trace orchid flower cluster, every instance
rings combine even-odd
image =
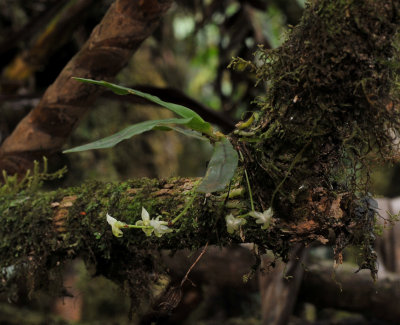
[[[106,218],[109,225],[111,226],[113,235],[117,237],[122,237],[123,235],[122,228],[135,228],[142,229],[146,236],[150,236],[154,233],[155,237],[160,237],[167,233],[173,232],[173,229],[169,228],[167,221],[160,220],[161,216],[156,217],[155,219],[151,219],[147,210],[143,206],[141,216],[142,220],[138,220],[134,225],[129,225],[114,218],[107,213]],[[256,219],[256,223],[261,225],[261,229],[267,229],[273,216],[273,211],[271,207],[263,212],[252,211],[247,214]],[[239,231],[240,227],[246,224],[246,219],[242,216],[235,217],[233,214],[228,214],[225,218],[227,230],[229,234],[232,234]]]
[[[256,223],[261,225],[262,230],[263,229],[267,229],[269,227],[271,219],[273,216],[273,211],[271,207],[270,208],[261,213],[262,212],[252,211],[247,214],[256,219]],[[243,216],[234,217],[231,213],[225,217],[226,225],[228,233],[232,234],[238,231],[242,225],[246,224],[246,221]]]
[[[261,213],[261,212],[252,211],[248,214],[251,216],[255,218],[256,218],[256,223],[262,225],[261,229],[266,229],[269,227],[271,219],[272,218],[274,213],[273,212],[272,207],[268,208],[268,209]]]
[[[142,229],[146,235],[146,236],[150,236],[154,231],[154,233],[157,237],[161,237],[163,234],[172,232],[174,230],[167,227],[168,223],[165,221],[160,220],[161,216],[159,216],[155,219],[150,219],[149,213],[147,211],[143,206],[142,208],[142,215],[141,213],[142,220],[140,220],[136,222],[136,226],[142,227]]]
[[[121,229],[126,228],[135,228],[142,229],[146,236],[151,236],[154,231],[155,236],[160,237],[164,234],[167,233],[173,232],[173,229],[169,228],[167,222],[160,220],[161,215],[154,219],[150,219],[150,216],[147,210],[143,206],[141,216],[142,220],[137,221],[134,225],[130,225],[123,222],[119,221],[111,216],[107,212],[106,218],[109,225],[111,226],[113,235],[117,237],[122,237],[123,233]]]
[[[232,234],[239,230],[240,226],[244,225],[246,222],[247,221],[243,218],[239,217],[235,217],[231,214],[230,214],[225,217],[226,222],[227,230],[229,234]]]

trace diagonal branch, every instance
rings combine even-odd
[[[41,193],[37,189],[12,195],[7,187],[0,188],[5,195],[0,196],[0,248],[1,266],[28,267],[29,274],[47,273],[48,269],[78,255],[95,262],[99,272],[134,286],[140,278],[132,272],[150,265],[138,257],[143,249],[198,248],[206,243],[224,246],[246,240],[258,244],[260,254],[268,248],[287,263],[290,250],[300,243],[307,245],[316,241],[333,244],[336,262],[341,263],[343,248],[356,244],[361,250],[360,268],[367,268],[376,276],[376,254],[374,250],[376,203],[370,196],[366,185],[360,177],[360,165],[367,173],[371,155],[379,161],[393,156],[398,146],[392,135],[400,132],[400,116],[397,93],[392,92],[396,79],[391,68],[399,60],[393,44],[400,21],[400,4],[399,0],[367,1],[318,0],[307,9],[301,24],[293,30],[287,42],[278,50],[261,52],[261,65],[249,64],[256,73],[259,81],[266,80],[269,87],[267,96],[258,102],[262,108],[247,121],[240,123],[229,139],[240,154],[242,164],[237,170],[228,189],[216,194],[194,194],[195,179],[179,179],[159,180],[139,179],[124,183],[108,184],[94,183],[50,193]],[[65,75],[50,88],[36,110],[21,123],[30,126],[13,149],[10,143],[15,137],[4,144],[3,153],[17,153],[33,145],[32,152],[37,153],[44,148],[50,152],[57,150],[80,117],[80,109],[95,98],[99,89],[72,83],[70,69],[84,77],[94,71],[108,80],[116,67],[99,71],[89,63],[95,60],[83,60],[79,54],[64,71]],[[123,239],[113,238],[105,219],[106,213],[132,225],[138,221],[143,205],[153,218],[160,215],[164,221],[173,223],[177,216],[182,217],[172,228],[176,231],[160,237],[146,237],[140,229],[127,233]],[[91,56],[119,64],[114,57],[121,58],[127,51],[112,46],[117,40],[105,38],[104,42],[95,41],[102,29],[97,28],[86,48]],[[35,130],[32,126],[35,120],[44,139],[25,145]],[[229,233],[224,218],[230,214],[232,225]],[[239,59],[234,62],[239,67],[246,63]],[[58,99],[71,99],[59,105]],[[46,100],[52,104],[47,107],[42,106]],[[143,274],[150,273],[151,264]],[[124,1],[117,1],[116,8]]]
[[[211,108],[188,96],[182,91],[175,88],[167,87],[158,87],[146,85],[134,85],[129,87],[159,97],[161,100],[185,106],[192,109],[194,111],[207,121],[216,125],[226,132],[231,132],[235,126],[235,122],[230,117],[225,115],[220,112],[216,111]],[[101,96],[102,98],[106,98],[122,102],[126,102],[134,104],[146,105],[149,104],[154,106],[154,104],[144,99],[134,95],[130,96],[120,96],[106,90]],[[0,95],[0,104],[6,102],[14,102],[26,100],[38,100],[43,94],[35,93],[30,94],[18,95]]]
[[[34,159],[40,160],[43,155],[48,156],[61,149],[67,138],[83,116],[101,92],[97,87],[91,85],[83,84],[71,79],[72,76],[111,80],[126,64],[132,55],[146,38],[155,30],[162,16],[170,6],[173,0],[155,0],[147,1],[117,0],[110,8],[99,25],[95,28],[90,37],[83,47],[66,66],[52,85],[48,88],[40,102],[20,123],[14,131],[5,141],[0,149],[0,169],[5,169],[11,174],[23,174],[25,170],[31,167]]]

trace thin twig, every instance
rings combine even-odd
[[[188,276],[189,274],[197,263],[198,263],[201,258],[205,253],[208,247],[208,242],[207,242],[202,251],[199,255],[195,261],[188,270],[181,282],[180,286],[182,287],[184,283],[188,280]]]

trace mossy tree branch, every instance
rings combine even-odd
[[[242,157],[242,163],[229,189],[240,196],[226,200],[229,190],[220,193],[194,196],[194,179],[173,179],[165,181],[144,179],[118,184],[88,184],[79,188],[60,190],[53,193],[22,193],[17,196],[4,196],[1,200],[0,237],[2,241],[0,252],[2,266],[19,266],[35,275],[46,273],[48,268],[56,266],[64,260],[80,255],[95,263],[98,271],[122,282],[127,280],[131,286],[137,286],[155,266],[141,250],[148,249],[163,249],[196,248],[206,243],[224,245],[234,242],[250,241],[259,245],[260,251],[270,249],[287,262],[289,249],[298,243],[308,244],[314,241],[334,244],[336,261],[340,263],[342,250],[350,244],[360,245],[364,256],[359,268],[369,268],[374,276],[376,272],[376,256],[373,249],[375,218],[374,202],[368,194],[368,171],[371,161],[393,157],[397,149],[393,136],[400,133],[399,100],[395,91],[396,77],[394,67],[398,66],[398,58],[393,44],[399,24],[399,1],[315,0],[306,10],[302,22],[292,32],[288,40],[278,50],[261,52],[262,65],[248,64],[255,72],[259,81],[266,80],[268,85],[267,97],[259,101],[260,109],[250,120],[239,125],[229,138]],[[173,227],[176,231],[160,238],[146,237],[140,230],[130,231],[122,239],[113,238],[104,219],[107,212],[117,219],[133,224],[138,220],[143,205],[153,218],[160,214],[165,221],[172,221],[194,197],[191,207]],[[249,176],[256,211],[272,208],[274,212],[269,229],[262,229],[250,216],[239,233],[231,235],[226,231],[225,215],[243,215],[251,210],[245,170]],[[233,63],[240,68],[243,61],[237,60]]]
[[[225,224],[225,216],[229,211],[248,210],[245,201],[240,201],[238,196],[233,200],[228,200],[222,195],[206,195],[194,194],[193,188],[199,179],[172,179],[164,181],[149,179],[110,184],[96,183],[86,184],[78,188],[62,189],[55,192],[45,193],[24,192],[17,196],[2,196],[0,205],[1,215],[1,266],[27,270],[40,278],[46,270],[59,266],[67,259],[83,256],[87,262],[92,262],[98,267],[98,271],[122,282],[126,278],[137,281],[127,276],[133,269],[142,270],[144,266],[141,250],[148,249],[160,249],[199,248],[207,242],[228,245],[232,242],[242,242],[239,236],[228,236]],[[123,237],[119,239],[113,236],[110,227],[106,221],[106,212],[122,221],[133,224],[140,219],[142,206],[148,210],[152,219],[161,214],[163,220],[172,221],[181,210],[196,195],[192,205],[186,214],[172,227],[176,231],[159,238],[154,236],[148,237],[139,229],[125,229]],[[263,237],[258,225],[254,224],[245,230],[242,235],[246,240],[253,241]],[[8,274],[3,274],[5,280]]]

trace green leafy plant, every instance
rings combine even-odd
[[[238,155],[236,151],[232,146],[230,142],[226,138],[222,138],[221,141],[215,143],[214,147],[214,151],[210,161],[203,181],[197,189],[198,192],[209,193],[217,191],[223,190],[226,185],[232,178],[237,167],[238,161]]]
[[[181,105],[176,104],[172,103],[166,102],[155,96],[132,89],[104,81],[98,81],[90,79],[80,78],[74,78],[74,79],[82,82],[87,83],[103,86],[111,90],[116,94],[121,95],[126,95],[130,94],[138,96],[144,98],[161,106],[165,108],[186,119],[190,118],[192,120],[186,124],[188,127],[195,131],[197,131],[209,136],[213,136],[213,130],[210,124],[202,119],[197,113],[190,109]]]
[[[76,152],[97,149],[111,148],[122,141],[145,132],[148,131],[159,128],[159,129],[163,130],[162,127],[171,124],[186,124],[190,122],[192,118],[185,119],[173,118],[171,119],[157,120],[153,120],[147,121],[132,125],[112,135],[94,142],[67,150],[64,151],[64,153]]]
[[[69,153],[95,149],[111,148],[122,141],[130,138],[136,135],[152,130],[170,131],[173,130],[189,136],[205,140],[210,140],[214,146],[214,150],[205,176],[201,184],[197,187],[197,191],[203,193],[210,193],[223,190],[233,177],[238,164],[238,154],[226,136],[219,132],[215,132],[210,123],[206,122],[194,111],[184,106],[172,103],[166,102],[155,96],[132,89],[104,81],[98,81],[90,79],[80,78],[74,78],[75,80],[105,87],[111,90],[118,95],[125,95],[132,94],[144,98],[165,108],[180,116],[180,118],[174,118],[159,120],[151,120],[132,125],[110,136],[87,144],[63,151]],[[190,129],[185,129],[175,125],[185,126]]]
[[[33,165],[33,169],[28,169],[24,177],[19,179],[17,174],[13,175],[8,175],[4,169],[2,172],[3,182],[4,184],[0,186],[0,197],[12,195],[16,195],[18,193],[28,194],[37,192],[43,185],[43,182],[47,180],[53,180],[62,178],[67,171],[67,169],[65,166],[59,170],[55,172],[51,173],[48,172],[48,161],[46,157],[43,157],[42,171],[40,170],[40,166],[39,162],[35,160]],[[14,201],[18,203],[18,200]]]

